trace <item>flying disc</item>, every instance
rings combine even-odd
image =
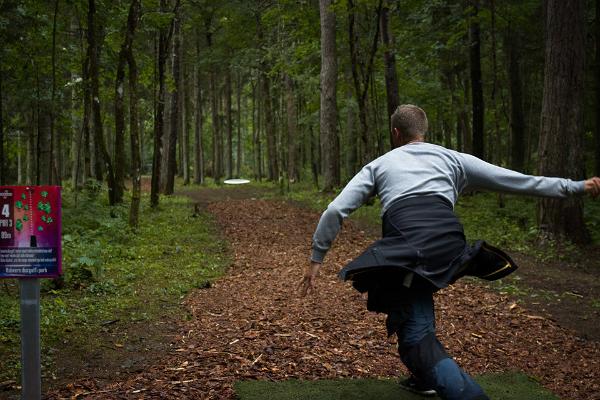
[[[250,181],[246,179],[229,179],[224,181],[225,184],[234,184],[232,185],[245,184],[250,182]]]

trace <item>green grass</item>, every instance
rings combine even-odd
[[[235,383],[235,390],[240,400],[363,400],[412,400],[423,399],[423,397],[405,391],[399,388],[396,380],[386,379],[343,379],[339,380],[320,380],[314,381],[292,380],[279,382],[257,381],[243,381]],[[530,378],[520,373],[505,373],[501,374],[485,375],[476,378],[491,399],[498,400],[557,400],[557,397]]]
[[[89,345],[89,337],[96,334],[107,322],[117,320],[124,326],[133,323],[158,320],[178,309],[183,296],[195,287],[205,287],[208,282],[221,274],[230,262],[225,242],[218,238],[211,219],[206,213],[194,218],[191,202],[183,197],[162,197],[158,210],[150,209],[148,198],[143,196],[139,230],[134,234],[127,225],[128,205],[109,208],[105,201],[105,192],[97,200],[81,194],[76,205],[72,193],[63,193],[63,265],[65,284],[63,289],[55,289],[50,280],[43,280],[41,299],[41,325],[43,366],[52,365],[50,349],[62,346],[62,338],[68,337],[69,342]],[[19,297],[16,281],[8,281],[0,293],[0,353],[4,356],[0,367],[0,381],[18,378],[20,350],[19,325]]]

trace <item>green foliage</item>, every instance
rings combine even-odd
[[[79,197],[76,203],[72,193],[64,192],[63,197],[63,264],[65,287],[57,291],[50,280],[42,281],[41,316],[41,328],[45,363],[50,361],[47,351],[65,338],[65,332],[69,332],[68,339],[71,346],[85,344],[103,321],[119,319],[125,323],[142,319],[160,319],[168,308],[177,308],[181,297],[194,288],[210,286],[210,282],[222,273],[229,260],[225,243],[220,240],[212,227],[213,222],[207,214],[192,217],[192,204],[184,197],[163,197],[159,211],[148,208],[149,199],[144,195],[138,232],[134,234],[127,226],[127,205],[111,208],[106,203],[106,196]],[[0,381],[16,377],[19,353],[19,310],[18,295],[13,281],[6,291],[0,291],[0,350],[7,360],[0,368]]]

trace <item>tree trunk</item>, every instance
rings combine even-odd
[[[385,79],[388,117],[387,119],[390,145],[393,149],[393,144],[391,130],[391,116],[399,104],[399,91],[395,57],[393,50],[394,43],[392,35],[389,28],[389,6],[387,0],[381,10],[380,17],[380,23],[381,37],[384,49]]]
[[[53,20],[52,39],[52,54],[51,58],[52,78],[51,98],[49,107],[50,129],[51,164],[50,177],[50,183],[54,185],[61,185],[61,146],[60,133],[56,132],[54,127],[55,121],[56,79],[56,40],[57,18],[59,7],[59,0],[55,0]]]
[[[238,179],[241,175],[242,153],[241,125],[241,94],[243,86],[242,85],[242,77],[238,71],[237,78],[237,97],[236,101],[237,105],[237,151],[236,176]]]
[[[473,122],[473,155],[482,159],[484,158],[484,151],[485,147],[484,140],[484,106],[481,67],[481,59],[480,50],[481,46],[480,39],[479,10],[479,0],[474,0],[473,5],[474,9],[470,19],[470,26],[469,30],[470,34],[470,61],[471,83],[472,96]]]
[[[511,168],[518,171],[524,171],[525,153],[526,144],[525,141],[525,123],[523,107],[522,90],[522,84],[519,63],[518,37],[509,25],[506,36],[505,47],[507,53],[508,61],[509,92],[510,96],[510,121],[511,143]]]
[[[129,226],[133,228],[137,228],[139,223],[139,212],[141,197],[141,168],[140,141],[138,110],[137,84],[138,76],[137,65],[133,53],[133,49],[131,43],[126,49],[129,73],[129,83],[130,129],[131,163],[132,194],[129,217]],[[132,41],[140,15],[141,4],[140,0],[132,0],[129,12],[127,32],[130,34]]]
[[[184,73],[182,77],[183,99],[183,111],[182,136],[183,134],[182,143],[182,165],[184,185],[190,185],[190,138],[191,108],[191,95],[193,92],[193,88],[188,85],[183,85],[183,79],[189,79],[189,72],[188,68],[185,68],[186,73]]]
[[[221,168],[219,160],[220,160],[218,142],[219,144],[219,124],[218,101],[218,97],[216,83],[215,72],[211,71],[210,74],[211,109],[212,131],[212,175],[215,183],[220,184],[220,172]]]
[[[337,102],[336,98],[337,84],[336,26],[336,17],[331,8],[332,0],[320,0],[321,46],[321,67],[320,80],[321,84],[320,107],[320,128],[323,176],[324,180],[324,190],[329,191],[340,184],[339,151],[339,145],[337,127]]]
[[[378,2],[376,28],[366,68],[359,59],[358,50],[356,45],[360,39],[355,29],[355,6],[353,0],[348,0],[348,34],[351,65],[355,94],[358,104],[359,117],[361,129],[360,135],[363,151],[361,159],[363,165],[374,159],[375,152],[369,138],[369,130],[367,106],[367,97],[371,75],[374,63],[374,57],[376,53],[379,39],[379,31],[380,25],[379,21],[382,10],[382,0]]]
[[[0,185],[4,185],[6,183],[5,178],[5,149],[4,136],[3,113],[3,92],[2,88],[3,80],[3,73],[2,66],[0,63]]]
[[[159,90],[156,108],[154,126],[154,144],[151,189],[151,206],[154,207],[158,206],[159,200],[160,181],[162,157],[163,150],[161,141],[164,133],[164,121],[165,99],[166,90],[165,73],[170,38],[172,34],[173,30],[174,21],[172,20],[169,28],[163,27],[159,29],[158,57],[158,70]],[[166,0],[160,0],[160,9],[161,13],[167,13],[167,8]],[[179,0],[176,3],[174,13],[179,9]]]
[[[94,127],[94,135],[96,147],[99,151],[104,164],[107,173],[109,205],[113,205],[116,203],[115,192],[115,178],[112,163],[104,141],[103,126],[102,126],[99,87],[99,47],[96,40],[95,17],[95,0],[89,0],[88,21],[88,44],[90,48],[90,70],[92,102],[92,112]],[[102,176],[101,166],[97,164],[96,178],[101,182]]]
[[[580,0],[547,0],[544,90],[542,107],[539,152],[539,174],[546,176],[559,176],[579,180],[584,178],[583,116],[584,54],[584,2]],[[539,229],[556,238],[565,237],[577,243],[585,243],[589,241],[589,235],[586,230],[583,218],[583,202],[581,197],[575,197],[564,200],[543,199],[538,202]]]
[[[83,104],[82,130],[83,140],[83,179],[84,183],[90,178],[92,177],[92,172],[93,164],[91,148],[91,129],[90,125],[91,117],[91,88],[89,76],[90,47],[89,46],[82,64]]]
[[[130,6],[125,34],[119,54],[115,84],[115,102],[114,106],[115,120],[115,201],[120,204],[123,200],[123,195],[125,187],[124,177],[125,175],[125,122],[124,99],[124,90],[125,68],[128,61],[132,56],[132,51],[133,39],[137,22],[137,16],[139,5],[137,1],[133,0]]]
[[[268,172],[267,178],[271,181],[276,181],[279,176],[279,172],[277,156],[276,140],[275,123],[273,113],[273,108],[270,85],[270,80],[267,74],[266,66],[263,65],[262,78],[262,92],[264,123],[267,144]]]
[[[232,97],[231,74],[231,70],[229,66],[225,72],[226,76],[225,101],[227,128],[227,143],[226,148],[227,170],[227,179],[231,179],[233,172],[233,130],[232,107]]]
[[[600,101],[600,0],[596,0],[596,11],[595,24],[596,28],[595,32],[596,40],[596,55],[595,59],[596,65],[595,72],[596,70],[596,109],[595,113],[596,117],[595,142],[595,149],[594,153],[595,159],[595,175],[600,176]]]
[[[174,25],[174,38],[172,71],[174,80],[174,89],[171,95],[171,110],[170,133],[168,137],[168,150],[165,189],[164,194],[169,195],[174,193],[175,176],[177,168],[177,142],[179,130],[181,125],[180,104],[182,100],[181,85],[181,26],[180,15],[176,14],[173,21]]]
[[[292,79],[289,75],[285,75],[285,88],[286,106],[287,122],[288,144],[288,150],[287,169],[288,179],[292,182],[298,181],[297,154],[297,145],[298,141],[296,104],[294,93],[294,84]]]
[[[196,96],[195,109],[195,154],[194,183],[199,184],[204,184],[204,160],[202,134],[202,125],[203,121],[202,108],[202,102],[201,73],[201,69],[200,65],[197,65],[195,71],[196,80],[195,81]],[[199,61],[200,58],[200,39],[198,35],[196,35],[196,56]]]

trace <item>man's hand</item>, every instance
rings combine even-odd
[[[321,264],[316,262],[312,262],[306,269],[302,281],[299,283],[298,288],[300,290],[301,296],[305,297],[307,293],[316,291],[316,278],[319,272]]]
[[[585,181],[585,192],[589,194],[594,198],[600,195],[600,177],[594,177]]]

